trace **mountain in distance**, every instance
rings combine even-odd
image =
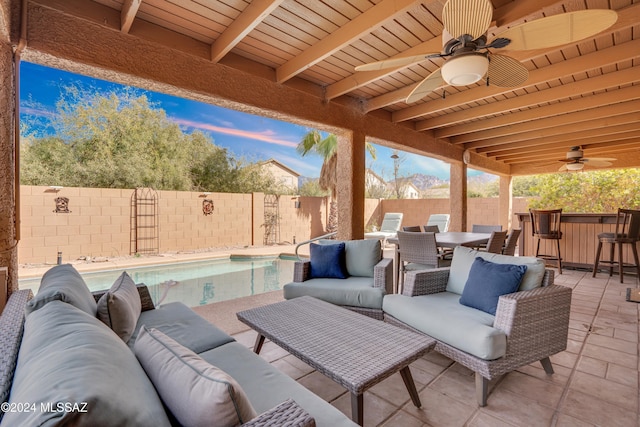
[[[422,191],[431,188],[449,184],[449,180],[445,180],[432,175],[428,175],[417,173],[401,179],[404,181],[408,181],[412,183],[418,189]]]

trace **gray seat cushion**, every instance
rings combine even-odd
[[[139,426],[160,427],[170,425],[161,401],[144,371],[133,354],[122,340],[102,322],[70,304],[59,301],[52,301],[28,315],[9,402],[37,404],[37,410],[30,412],[8,412],[3,419],[3,426],[36,426],[67,425],[105,427]],[[76,412],[61,410],[41,411],[40,403],[78,404]]]
[[[493,327],[495,317],[482,311],[459,304],[460,295],[448,292],[412,297],[395,294],[385,296],[383,307],[384,312],[439,341],[443,342],[463,351],[485,360],[492,360],[504,356],[506,352],[506,336],[504,332]]]
[[[204,319],[184,304],[179,302],[174,302],[163,305],[156,309],[144,311],[140,314],[136,327],[128,343],[132,350],[141,326],[145,324],[147,328],[156,328],[173,339],[183,346],[197,353],[203,352],[235,340],[229,335]]]
[[[381,309],[384,295],[384,288],[373,288],[373,278],[352,276],[346,279],[331,279],[317,278],[308,280],[304,282],[294,282],[284,285],[283,290],[284,299],[290,299],[307,295],[338,305],[351,306],[376,309]]]
[[[318,427],[352,427],[357,425],[352,422],[340,411],[271,365],[259,356],[237,342],[233,342],[200,354],[203,359],[223,370],[236,380],[246,394],[257,413],[261,413],[276,406],[287,399],[291,398],[314,418]]]

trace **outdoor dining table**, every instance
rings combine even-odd
[[[439,247],[450,248],[454,248],[457,246],[462,246],[475,247],[487,243],[491,235],[490,233],[457,232],[441,232],[436,234],[435,232],[436,242]],[[399,246],[398,237],[388,238],[387,241],[395,246],[394,257],[394,274],[393,281],[394,293],[397,292],[399,273]]]

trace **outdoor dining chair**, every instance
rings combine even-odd
[[[422,230],[420,226],[403,226],[402,229],[402,231],[409,232],[421,232]]]
[[[437,233],[439,232],[439,228],[438,225],[424,225],[423,227],[423,231],[426,232],[430,232]]]
[[[515,251],[517,244],[518,239],[521,233],[521,229],[512,229],[508,235],[505,243],[502,250],[502,254],[506,255],[515,256]]]
[[[473,223],[471,232],[476,233],[490,233],[494,231],[502,231],[502,225],[486,225],[474,224]],[[486,250],[486,244],[482,244],[477,247],[478,250]]]
[[[609,276],[612,276],[614,264],[617,264],[619,269],[620,283],[623,283],[624,267],[635,267],[640,278],[640,264],[638,255],[637,244],[640,240],[640,210],[632,210],[619,208],[617,215],[615,233],[606,232],[598,234],[598,243],[593,271],[593,277],[595,277],[600,263],[609,264]],[[629,245],[634,257],[635,264],[625,264],[623,258],[623,245]],[[610,260],[600,260],[601,250],[604,242],[610,244]],[[615,261],[615,246],[618,245],[618,262]]]
[[[502,231],[502,225],[485,225],[473,224],[472,227],[472,232],[477,233],[490,233],[494,231]]]
[[[501,254],[504,246],[507,235],[507,231],[493,231],[486,245],[485,251],[490,253]]]
[[[451,260],[445,259],[443,255],[438,249],[436,241],[435,234],[430,232],[419,233],[398,231],[398,252],[399,256],[398,275],[398,289],[400,289],[405,272],[445,267],[450,265]]]

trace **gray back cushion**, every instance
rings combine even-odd
[[[326,240],[324,239],[319,241],[320,244],[333,244],[345,242],[345,254],[347,271],[350,276],[365,277],[374,277],[374,267],[379,263],[382,258],[381,242],[377,239],[353,240],[342,241],[338,240]]]
[[[454,250],[449,277],[446,290],[461,295],[463,291],[468,278],[471,267],[476,257],[480,257],[488,261],[501,264],[527,265],[527,270],[519,287],[519,291],[534,289],[541,286],[545,271],[545,265],[544,261],[535,257],[517,257],[478,251],[462,246],[458,246]]]
[[[127,273],[123,272],[114,283],[110,289],[99,300],[97,304],[97,317],[114,331],[124,342],[128,342],[136,327],[137,322],[141,312],[141,300],[135,283]]]
[[[39,289],[35,297],[29,301],[26,307],[26,311],[27,315],[43,307],[51,301],[62,301],[72,305],[92,316],[95,317],[97,312],[97,306],[94,298],[78,271],[70,264],[64,264],[53,267],[43,275]]]
[[[28,402],[37,404],[38,410],[34,412],[13,412],[4,414],[3,425],[12,426],[34,426],[67,425],[105,427],[139,426],[162,427],[170,425],[162,403],[149,379],[133,354],[124,342],[112,331],[97,319],[69,304],[58,301],[52,301],[26,317],[24,334],[9,402]],[[88,412],[51,411],[40,411],[40,404],[50,402],[87,403],[86,407],[79,406]]]

